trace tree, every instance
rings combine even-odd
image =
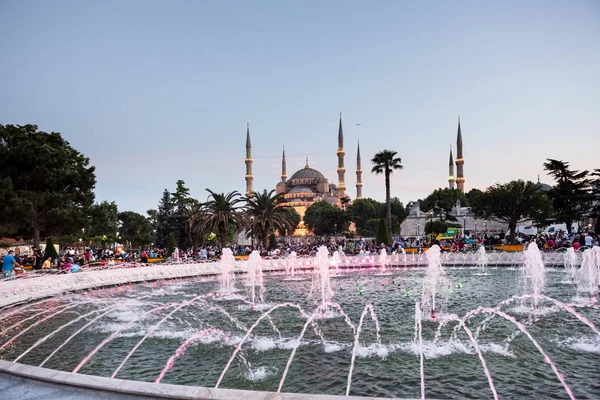
[[[44,260],[50,258],[54,260],[58,258],[58,255],[54,246],[54,244],[51,237],[48,237],[46,243],[44,254]]]
[[[347,230],[350,219],[348,213],[336,206],[323,201],[319,201],[311,205],[306,211],[304,217],[304,222],[309,229],[317,236],[330,235],[337,233],[341,233]]]
[[[222,247],[226,247],[228,233],[231,228],[239,229],[245,225],[243,210],[243,206],[239,205],[245,201],[236,190],[227,194],[214,192],[209,189],[205,189],[210,193],[207,201],[201,205],[200,210],[190,215],[188,222],[190,231],[195,234],[216,233]]]
[[[166,188],[164,191],[158,207],[158,211],[156,215],[155,238],[155,243],[158,247],[165,248],[168,244],[169,237],[170,233],[174,232],[173,222],[174,208],[175,207],[170,193]]]
[[[277,242],[276,237],[274,233],[272,233],[269,235],[268,244],[268,248],[269,250],[273,250],[277,249]]]
[[[349,205],[350,205],[351,201],[351,199],[347,196],[345,196],[340,199],[341,207],[342,209],[346,210]]]
[[[286,202],[282,194],[274,195],[275,189],[268,192],[265,189],[262,193],[258,192],[253,192],[251,196],[244,199],[246,202],[246,221],[248,225],[247,238],[254,237],[266,248],[269,244],[269,236],[276,231],[283,232],[293,232],[296,228],[299,222],[298,216],[293,214],[293,208],[281,206]]]
[[[145,212],[148,216],[147,218],[151,225],[152,225],[152,229],[155,230],[156,229],[157,219],[157,214],[158,214],[157,210],[153,209],[149,209]]]
[[[175,237],[173,233],[170,233],[168,237],[167,257],[171,257],[177,245]]]
[[[552,159],[547,159],[547,162],[543,164],[546,171],[555,178],[556,184],[548,193],[552,201],[555,214],[555,221],[562,223],[566,223],[567,231],[571,235],[572,227],[572,223],[581,220],[584,214],[588,209],[590,198],[589,188],[591,180],[587,179],[588,171],[569,170],[569,163]]]
[[[90,219],[89,221],[88,236],[93,237],[99,237],[108,236],[113,237],[118,228],[118,213],[119,215],[117,204],[114,202],[101,201],[103,202],[94,204],[90,207],[89,214]]]
[[[397,157],[396,158],[397,152],[389,150],[383,150],[383,151],[376,153],[371,161],[374,165],[371,172],[377,174],[385,174],[386,202],[386,218],[388,231],[392,231],[391,205],[390,186],[390,176],[394,170],[399,170],[403,169],[401,162],[401,158]]]
[[[481,190],[474,188],[467,192],[466,194],[467,204],[464,206],[469,206],[475,202],[477,201],[477,197],[484,193]]]
[[[600,219],[600,169],[595,169],[591,175],[595,178],[591,181],[591,205],[590,216],[596,219],[595,233],[600,233],[600,227],[599,223]]]
[[[193,199],[190,198],[189,189],[185,187],[185,182],[182,180],[177,180],[176,185],[176,189],[172,196],[172,202],[174,206],[172,220],[174,233],[179,247],[186,250],[191,244],[189,229],[187,222],[190,212],[189,207]]]
[[[39,246],[41,237],[53,234],[74,234],[86,226],[86,215],[94,200],[93,190],[96,182],[95,167],[89,165],[89,159],[75,149],[57,132],[49,133],[39,131],[36,125],[15,126],[11,125],[0,125],[0,180],[5,186],[1,197],[10,198],[10,202],[2,204],[0,208],[0,219],[4,228],[14,234],[22,233],[27,237],[33,237],[33,245]]]
[[[382,243],[386,245],[386,246],[391,244],[391,240],[389,232],[384,218],[380,218],[378,224],[377,231],[376,242],[378,245]]]
[[[551,202],[543,191],[535,183],[528,181],[518,180],[502,184],[497,184],[488,188],[487,190],[476,197],[474,202],[471,206],[471,210],[477,217],[488,219],[494,218],[507,223],[510,230],[510,241],[514,242],[517,224],[532,219],[540,219],[551,210]]]
[[[291,215],[290,218],[290,223],[287,227],[285,231],[283,231],[279,230],[279,234],[283,236],[289,236],[293,235],[298,226],[302,220],[302,218],[295,208],[291,207],[287,207]]]
[[[132,211],[126,211],[118,214],[118,218],[121,225],[120,235],[125,241],[129,241],[131,245],[135,248],[149,245],[152,241],[152,228],[150,223],[147,218],[140,214]]]
[[[356,199],[347,209],[348,216],[354,221],[358,235],[365,237],[375,237],[379,218],[384,217],[385,215],[385,205],[382,203],[370,198]],[[370,220],[375,220],[375,224],[369,223]]]
[[[424,229],[424,233],[427,234],[434,234],[436,237],[438,234],[442,234],[448,231],[448,225],[442,220],[434,220],[436,221],[431,221],[427,222]]]
[[[441,188],[436,190],[419,203],[422,211],[427,212],[432,211],[436,217],[443,221],[456,221],[456,218],[450,214],[458,200],[463,206],[467,205],[467,198],[463,192],[458,189]]]

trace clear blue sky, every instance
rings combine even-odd
[[[254,189],[274,188],[279,179],[282,145],[288,154],[288,175],[304,165],[304,158],[335,182],[338,112],[343,111],[348,193],[355,197],[355,144],[360,137],[364,174],[364,196],[384,199],[383,177],[369,174],[369,160],[379,149],[394,149],[401,156],[405,169],[392,177],[392,195],[408,203],[446,185],[449,145],[455,147],[457,114],[462,120],[467,190],[519,178],[550,182],[541,167],[546,157],[568,160],[578,169],[600,168],[600,2],[595,0],[557,1],[152,1],[76,1],[0,0],[0,124],[35,123],[43,130],[60,132],[97,167],[97,200],[116,200],[120,209],[142,212],[156,206],[164,188],[174,189],[176,179],[184,179],[194,197],[206,199],[205,187],[218,191],[244,190],[244,152],[246,122],[250,122],[254,159]]]

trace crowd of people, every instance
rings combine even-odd
[[[219,246],[202,246],[184,250],[177,249],[169,255],[167,249],[145,248],[138,250],[68,247],[62,250],[56,258],[44,257],[40,248],[33,247],[31,253],[26,256],[21,257],[12,250],[2,255],[2,273],[4,278],[22,274],[26,268],[39,273],[75,273],[90,265],[113,265],[117,262],[139,262],[146,263],[153,259],[162,259],[182,261],[197,261],[221,258],[222,250]],[[275,249],[268,249],[262,246],[236,245],[229,246],[235,256],[249,255],[253,250],[258,250],[263,257],[285,257],[294,252],[298,255],[314,256],[320,246],[326,246],[331,253],[336,252],[347,255],[363,256],[380,254],[383,248],[389,255],[403,252],[410,247],[419,252],[436,243],[444,251],[475,251],[480,245],[489,246],[507,243],[504,235],[487,232],[466,232],[466,234],[457,234],[452,238],[438,240],[432,237],[395,237],[389,247],[377,242],[373,239],[350,239],[343,237],[322,238],[310,237],[298,242],[282,240]],[[516,241],[520,244],[536,243],[540,249],[552,251],[562,248],[572,247],[576,250],[600,245],[600,236],[589,230],[584,233],[570,233],[560,231],[555,234],[517,235]]]

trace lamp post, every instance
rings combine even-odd
[[[465,235],[466,227],[466,216],[463,216],[463,236]]]
[[[430,224],[430,240],[434,239],[433,238],[433,228],[432,224],[433,220],[433,212],[431,211],[429,212]]]
[[[420,235],[420,223],[417,223],[417,239]]]
[[[484,220],[484,231],[487,231],[487,227],[488,221],[486,220],[488,219]]]
[[[474,221],[474,225],[475,233],[477,233],[477,221]]]

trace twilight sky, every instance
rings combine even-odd
[[[370,174],[370,159],[378,150],[393,149],[400,155],[405,169],[392,175],[392,194],[406,203],[447,185],[449,147],[455,148],[457,116],[461,115],[467,190],[519,178],[551,182],[541,167],[546,157],[567,160],[577,169],[600,168],[600,2],[595,0],[559,1],[302,1],[78,1],[0,0],[0,124],[36,124],[44,131],[59,131],[97,167],[97,200],[117,201],[120,209],[142,212],[156,206],[164,188],[174,189],[176,179],[184,179],[193,196],[205,201],[205,187],[217,191],[245,190],[244,162],[246,122],[250,123],[254,161],[254,190],[273,189],[279,180],[281,151],[284,144],[288,155],[288,176],[304,165],[305,158],[335,183],[338,112],[343,111],[348,193],[355,198],[356,142],[360,139],[363,162],[364,196],[384,200],[383,177]]]

